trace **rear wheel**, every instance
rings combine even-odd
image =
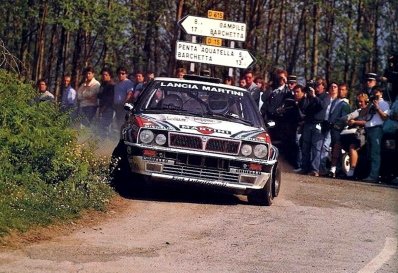
[[[248,202],[251,204],[258,205],[269,206],[272,204],[273,196],[272,190],[272,186],[273,182],[271,177],[262,189],[254,190],[248,194],[247,199],[248,197]]]

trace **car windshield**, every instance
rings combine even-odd
[[[137,105],[140,111],[149,111],[165,113],[176,113],[186,115],[193,115],[233,121],[243,123],[257,127],[263,127],[263,122],[254,102],[249,93],[242,89],[225,85],[202,82],[178,80],[174,79],[156,79],[144,92]]]

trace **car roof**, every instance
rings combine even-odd
[[[203,84],[211,86],[226,88],[247,93],[248,91],[249,90],[236,86],[223,84],[221,83],[215,83],[206,81],[192,80],[181,79],[172,77],[158,77],[154,78],[154,81],[170,81],[175,82],[190,83]]]

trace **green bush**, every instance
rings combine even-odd
[[[78,144],[78,132],[70,127],[70,120],[68,115],[60,112],[55,104],[49,102],[31,103],[36,92],[29,84],[25,84],[18,80],[16,76],[0,70],[0,197],[0,237],[8,234],[10,230],[19,230],[24,231],[33,226],[50,224],[58,219],[68,219],[78,216],[81,211],[85,209],[103,210],[113,192],[107,182],[107,160],[94,155],[94,144]]]

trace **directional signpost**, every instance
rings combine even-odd
[[[223,47],[218,47],[186,42],[181,41],[177,41],[176,52],[176,59],[178,60],[211,64],[231,67],[242,68],[244,69],[248,67],[253,63],[255,59],[247,50],[241,49],[235,49]]]
[[[225,66],[230,67],[229,75],[232,75],[232,67],[246,69],[255,62],[255,58],[246,49],[237,49],[233,48],[236,40],[242,42],[246,40],[246,24],[242,23],[222,20],[224,15],[223,12],[208,10],[208,18],[193,16],[188,15],[181,19],[178,23],[183,30],[188,34],[192,35],[192,42],[177,41],[176,52],[176,60]],[[231,48],[222,47],[222,39],[231,40]],[[206,36],[204,40],[206,45],[196,43],[196,36]],[[191,63],[191,70],[192,72],[195,64]]]
[[[245,41],[246,37],[246,24],[242,23],[214,19],[201,17],[191,16],[187,16],[178,21],[183,30],[188,34],[193,35],[214,37],[224,39],[239,41]]]

